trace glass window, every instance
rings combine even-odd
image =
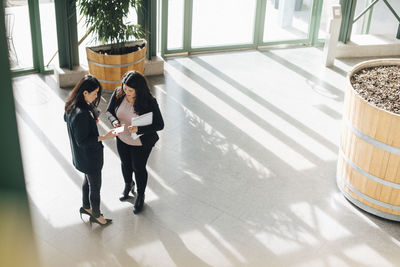
[[[192,47],[202,47],[215,46],[232,45],[253,43],[253,39],[256,5],[256,0],[248,0],[244,1],[240,0],[193,0],[193,12],[192,35]]]
[[[308,37],[309,25],[311,17],[313,1],[311,0],[267,0],[263,42],[270,42],[284,40],[307,39]]]
[[[368,16],[369,12],[367,12],[359,19],[353,24],[352,29],[352,35],[355,34],[363,34],[364,32],[363,28],[364,29],[365,28],[368,21]],[[356,6],[354,15],[354,19],[369,5],[370,1],[371,0],[358,0]]]
[[[396,36],[400,22],[396,18],[385,3],[383,1],[379,1],[374,7],[372,13],[371,23],[369,31],[370,34],[374,34],[389,35]],[[386,0],[396,12],[399,17],[400,15],[400,0]]]
[[[331,14],[329,14],[333,11],[327,9],[331,8],[330,7],[330,4],[325,1],[323,1],[323,5],[322,7],[320,24],[318,36],[318,39],[326,39],[328,32],[327,33],[328,29],[327,28],[328,24]]]
[[[168,50],[181,49],[183,48],[184,14],[184,0],[168,0],[168,25],[167,48]]]
[[[9,53],[10,60],[11,70],[26,68],[33,68],[32,46],[30,26],[29,10],[27,1],[14,1],[5,1],[5,22]]]
[[[352,37],[355,35],[365,34],[386,35],[396,36],[399,24],[399,23],[388,7],[383,1],[379,1],[355,23],[353,24],[352,33]],[[355,11],[355,18],[367,7],[374,1],[370,0],[358,0]],[[396,0],[387,0],[387,1],[397,13],[400,16],[400,1]]]
[[[57,53],[58,49],[57,36],[54,1],[46,0],[39,0],[40,19],[41,29],[43,52],[44,64],[46,67],[58,65],[58,61],[59,62]]]
[[[85,19],[84,15],[79,12],[79,7],[77,7],[77,24],[78,38],[78,42],[82,40],[82,42],[79,46],[79,59],[80,65],[88,69],[88,65],[86,53],[86,47],[96,46],[99,43],[95,40],[95,36],[92,32],[86,36],[88,29],[85,24]]]

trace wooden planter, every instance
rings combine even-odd
[[[145,60],[146,56],[146,51],[147,45],[143,48],[131,53],[122,55],[108,55],[97,53],[96,51],[108,49],[110,48],[110,45],[102,45],[104,46],[88,47],[87,46],[86,50],[90,74],[94,75],[100,82],[104,90],[114,90],[120,84],[122,76],[128,71],[132,70],[136,70],[142,73],[144,73]],[[133,46],[147,41],[144,40],[140,40],[127,43],[126,46]]]
[[[400,65],[400,59],[387,59],[385,60],[375,60],[367,61],[357,65],[348,74],[346,81],[346,87],[344,107],[343,123],[337,170],[337,183],[340,189],[347,199],[357,206],[375,215],[400,222],[400,116],[376,107],[368,103],[355,92],[350,82],[350,77],[359,70],[369,67],[388,65]]]

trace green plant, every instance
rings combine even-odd
[[[79,10],[85,17],[85,24],[89,32],[94,33],[96,40],[104,44],[114,44],[111,50],[115,50],[112,54],[118,53],[124,46],[126,42],[132,40],[132,38],[137,39],[144,38],[145,34],[140,25],[131,23],[128,20],[128,15],[131,7],[138,11],[143,0],[76,0]]]

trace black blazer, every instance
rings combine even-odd
[[[153,112],[153,124],[146,126],[139,126],[137,134],[143,134],[138,138],[140,138],[142,145],[146,147],[153,147],[159,138],[157,131],[164,129],[164,123],[156,98],[152,97],[148,106],[148,109],[137,115],[141,115],[149,112]],[[115,121],[119,121],[116,115],[118,108],[123,100],[123,97],[118,99],[116,97],[116,93],[121,90],[119,86],[118,88],[114,90],[107,108],[106,114],[111,124]]]
[[[64,119],[67,123],[69,137],[72,154],[73,164],[76,168],[78,170],[84,173],[89,174],[95,173],[102,170],[103,162],[103,146],[102,142],[98,142],[98,138],[99,134],[95,119],[91,110],[90,112],[89,107],[77,107],[70,111],[68,115],[64,114]]]

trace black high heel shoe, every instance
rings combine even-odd
[[[133,213],[136,214],[140,213],[142,211],[144,204],[144,198],[145,198],[144,194],[138,194],[135,201],[134,206],[134,208]]]
[[[97,220],[98,219],[92,216],[90,218],[90,224],[95,223],[96,223],[102,226],[106,226],[112,223],[112,219],[104,219],[106,220],[106,224],[105,222],[104,224]],[[99,216],[103,216],[102,214]]]
[[[130,184],[125,184],[125,187],[122,193],[122,195],[119,199],[120,201],[124,201],[128,199],[129,199],[129,192],[133,192],[131,193],[134,194],[135,184],[132,180],[132,183]]]
[[[83,214],[89,215],[91,218],[92,215],[82,207],[81,207],[79,211],[80,213],[81,220],[83,220],[82,215]]]

